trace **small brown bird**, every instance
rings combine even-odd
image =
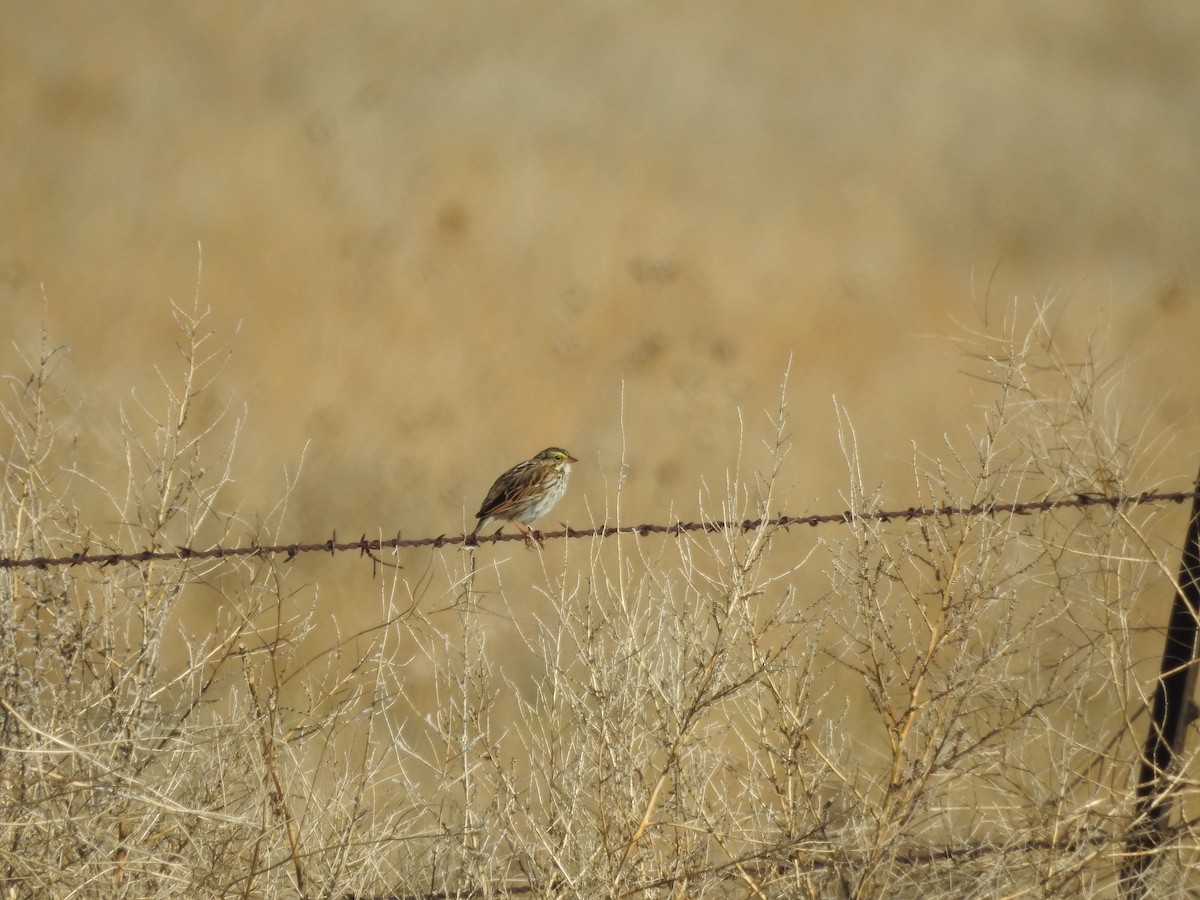
[[[471,534],[473,538],[490,523],[495,521],[512,522],[524,536],[528,546],[535,537],[541,542],[540,536],[527,526],[550,510],[565,494],[571,467],[577,460],[562,448],[552,447],[544,450],[532,458],[515,465],[499,477],[492,486],[476,515],[478,521]]]

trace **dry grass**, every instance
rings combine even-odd
[[[500,547],[407,554],[364,586],[352,619],[372,624],[350,634],[319,608],[317,582],[345,561],[215,560],[118,567],[3,571],[0,882],[9,897],[505,896],[610,897],[1114,897],[1158,639],[1137,611],[1142,592],[1166,596],[1175,556],[1154,537],[1165,509],[1103,510],[880,523],[865,516],[880,506],[880,488],[867,483],[851,417],[840,411],[847,508],[861,514],[844,527],[567,541],[505,560]],[[215,349],[202,313],[177,310],[183,366],[163,378],[160,398],[129,401],[120,416],[122,453],[107,459],[70,438],[75,390],[48,341],[8,383],[1,534],[8,553],[55,554],[89,545],[149,549],[276,536],[287,521],[286,497],[265,520],[222,507],[241,423],[232,404],[211,402],[227,351]],[[1143,488],[1129,477],[1162,450],[1120,420],[1114,372],[1064,360],[1043,317],[1022,326],[1014,312],[999,329],[969,338],[963,356],[990,393],[979,418],[935,453],[913,452],[912,505],[980,503]],[[714,520],[776,516],[790,499],[786,474],[796,461],[785,384],[777,411],[749,432],[720,489],[701,488],[702,509]],[[1190,782],[1177,795],[1185,822],[1151,870],[1156,897],[1190,897],[1197,844]],[[606,490],[603,521],[621,518],[621,481]],[[207,607],[203,631],[190,627],[193,604]]]

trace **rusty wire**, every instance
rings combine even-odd
[[[844,511],[839,513],[723,521],[679,522],[670,525],[648,524],[562,530],[538,534],[542,540],[594,537],[606,538],[621,534],[668,534],[678,536],[686,532],[751,531],[766,527],[785,528],[795,525],[811,526],[858,521],[886,523],[944,516],[950,518],[1008,514],[1018,516],[1049,512],[1058,509],[1097,507],[1120,508],[1157,503],[1183,503],[1191,500],[1198,491],[1165,492],[1145,492],[1128,495],[1105,495],[1083,494],[1037,501],[1006,503],[983,503],[966,506],[911,507],[903,510],[866,512]],[[219,559],[229,557],[261,557],[284,555],[290,560],[303,553],[359,551],[361,555],[383,550],[428,546],[438,548],[460,544],[473,545],[503,541],[524,540],[520,534],[495,534],[474,538],[470,535],[447,535],[419,538],[368,539],[365,534],[358,540],[338,542],[336,531],[325,542],[264,545],[253,542],[244,546],[197,549],[190,547],[122,553],[96,553],[85,549],[66,556],[21,558],[0,557],[0,569],[38,568],[84,565],[111,566],[126,563],[134,564],[154,561]]]

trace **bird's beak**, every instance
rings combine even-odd
[[[578,462],[578,460],[568,454],[567,457],[567,462],[572,464]]]

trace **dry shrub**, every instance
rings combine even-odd
[[[882,488],[867,483],[848,412],[840,410],[848,522],[818,531],[773,527],[563,542],[508,566],[498,547],[433,549],[377,562],[374,626],[350,635],[318,611],[315,582],[329,556],[300,568],[273,558],[182,559],[132,565],[3,569],[0,878],[9,896],[601,897],[1114,897],[1157,649],[1136,608],[1147,587],[1168,596],[1172,557],[1153,536],[1163,508],[1097,506],[1020,516],[987,510],[1000,502],[1139,490],[1129,477],[1161,450],[1121,422],[1117,380],[1091,360],[1068,366],[1043,315],[1022,326],[1016,307],[1001,328],[972,337],[963,354],[988,391],[980,417],[934,455],[914,451],[912,506],[982,508],[981,514],[880,519]],[[3,412],[8,432],[0,526],[10,556],[61,556],[87,548],[164,549],[278,537],[289,497],[261,521],[224,508],[240,421],[212,397],[225,350],[212,351],[201,312],[178,310],[183,366],[164,380],[160,411],[138,398],[122,413],[119,455],[70,437],[71,394],[58,386],[61,356],[44,340],[27,376],[11,377]],[[786,387],[763,441],[744,454],[767,462],[748,475],[738,459],[720,492],[700,491],[712,521],[773,518],[791,496],[784,480],[799,451],[787,428]],[[1184,822],[1150,871],[1157,896],[1187,896],[1196,847],[1189,782],[1176,785]],[[515,628],[527,658],[518,666],[491,648],[489,625]],[[601,518],[618,520],[622,484],[612,485]],[[212,615],[194,619],[183,607],[206,602]]]

